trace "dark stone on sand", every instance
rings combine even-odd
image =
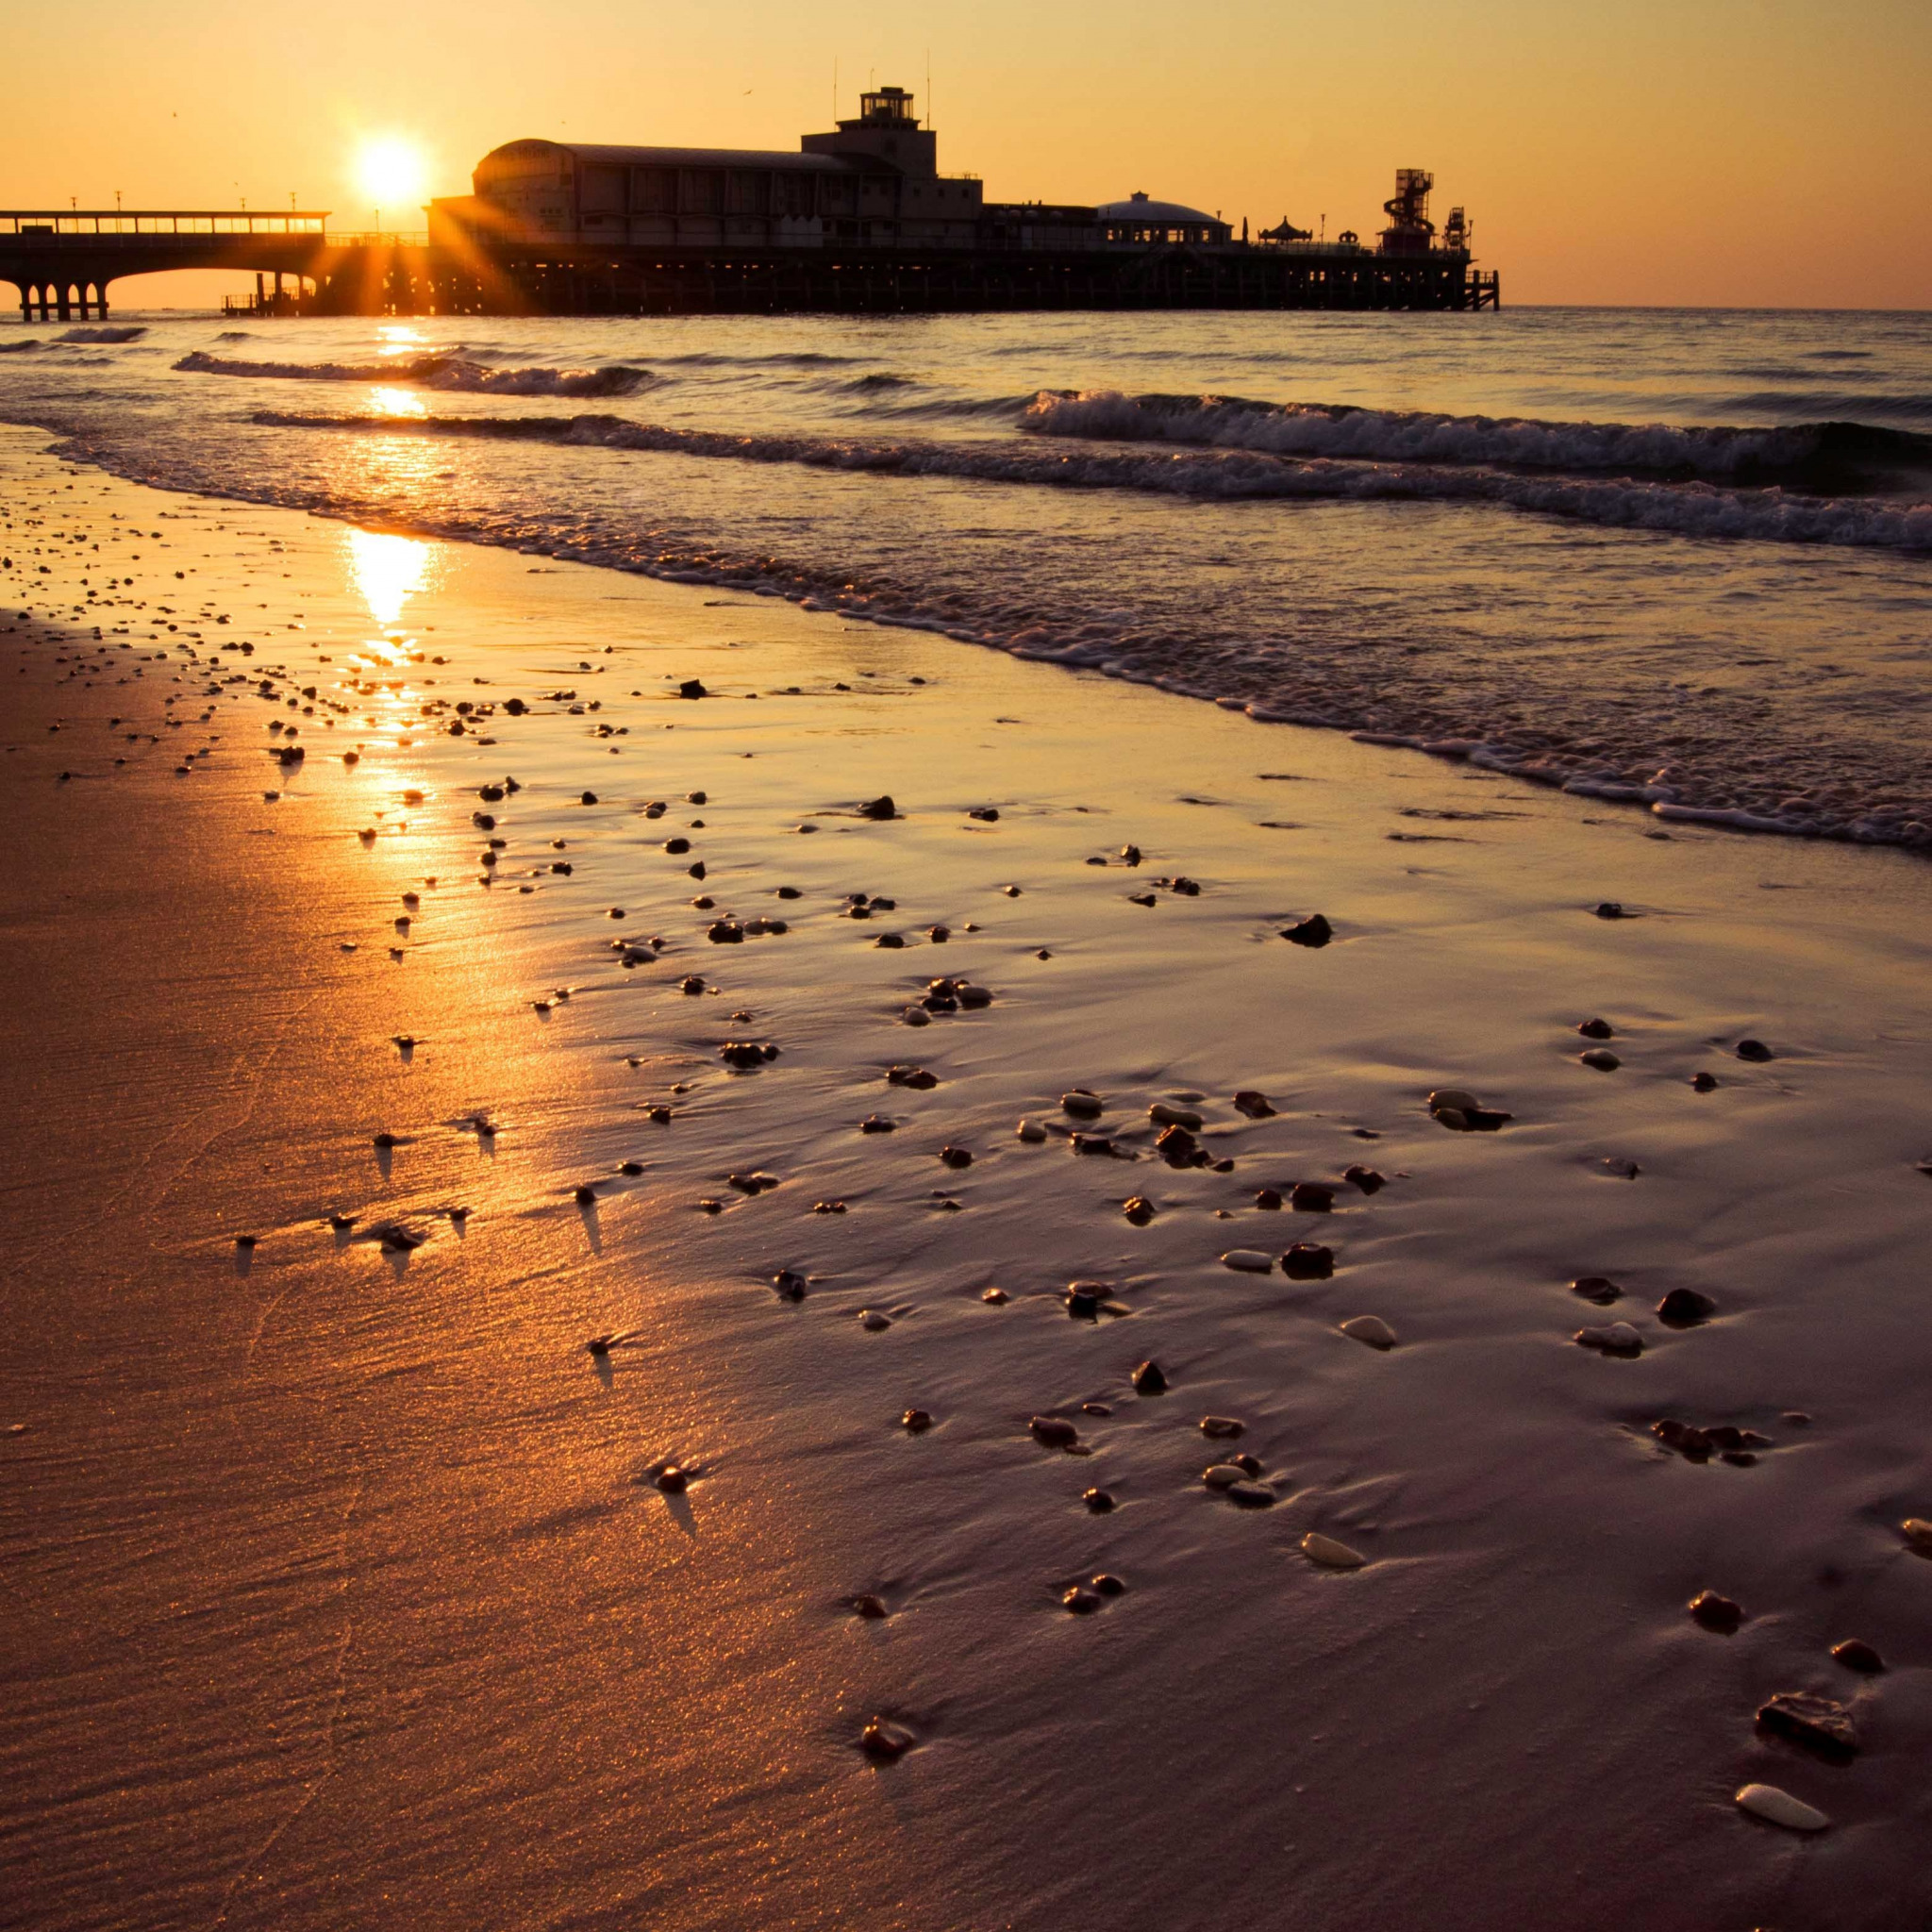
[[[1156,1149],[1172,1166],[1186,1167],[1197,1164],[1202,1150],[1198,1139],[1186,1127],[1172,1125],[1164,1129],[1157,1139]]]
[[[636,1177],[641,1175],[644,1170],[641,1162],[634,1160],[626,1160],[620,1164],[618,1172],[627,1177]]]
[[[234,1244],[238,1250],[253,1251],[258,1243],[258,1237],[251,1234],[246,1234],[234,1237]]]
[[[997,822],[1000,816],[998,809],[994,808],[969,808],[968,817],[986,823]]]
[[[1130,866],[1137,866],[1141,863],[1142,856],[1141,850],[1137,845],[1127,844],[1121,848],[1120,856],[1124,862]]]
[[[1090,1091],[1076,1089],[1062,1094],[1060,1104],[1062,1110],[1071,1116],[1082,1119],[1096,1119],[1104,1112],[1104,1104],[1098,1096]]]
[[[1269,1211],[1276,1211],[1281,1209],[1284,1204],[1282,1193],[1272,1188],[1264,1188],[1257,1191],[1254,1198],[1254,1206],[1258,1209]]]
[[[1158,904],[1157,896],[1151,892],[1128,895],[1128,902],[1139,906],[1151,908]]]
[[[724,944],[734,944],[742,943],[744,935],[742,928],[737,922],[727,919],[722,919],[711,924],[708,928],[707,937],[712,943]]]
[[[1097,1284],[1077,1282],[1071,1285],[1065,1292],[1064,1300],[1069,1316],[1074,1319],[1096,1320],[1105,1292],[1104,1288]]]
[[[689,1477],[687,1472],[675,1464],[669,1464],[658,1472],[655,1479],[656,1487],[662,1492],[669,1494],[681,1494],[688,1489]]]
[[[868,1115],[860,1124],[859,1130],[862,1134],[873,1134],[889,1133],[895,1130],[897,1124],[889,1118],[878,1114]]]
[[[781,1298],[795,1302],[802,1301],[805,1297],[808,1284],[804,1276],[793,1270],[782,1270],[772,1278],[774,1291]]]
[[[528,709],[526,702],[517,697],[511,697],[505,702],[504,708],[508,715],[515,716],[525,715]]]
[[[1586,1300],[1599,1306],[1607,1306],[1621,1298],[1622,1290],[1612,1279],[1600,1276],[1585,1276],[1574,1278],[1571,1284],[1572,1291]]]
[[[1388,1184],[1386,1177],[1377,1171],[1360,1164],[1353,1164],[1344,1169],[1343,1178],[1365,1195],[1374,1195]]]
[[[973,1158],[971,1150],[949,1144],[940,1150],[939,1158],[948,1167],[954,1169],[963,1169],[972,1165]]]
[[[1743,1039],[1738,1042],[1735,1050],[1737,1058],[1747,1062],[1757,1063],[1767,1062],[1774,1058],[1773,1050],[1762,1041],[1755,1039]]]
[[[1276,1499],[1275,1491],[1269,1486],[1251,1477],[1230,1484],[1224,1492],[1230,1502],[1240,1508],[1264,1508],[1273,1507]]]
[[[1069,1137],[1070,1149],[1077,1155],[1112,1157],[1119,1151],[1110,1138],[1100,1135],[1075,1133]]]
[[[1155,1396],[1168,1391],[1170,1385],[1158,1361],[1150,1358],[1140,1363],[1132,1371],[1131,1381],[1136,1393],[1142,1396]]]
[[[890,1084],[916,1091],[929,1091],[937,1087],[939,1082],[936,1076],[923,1068],[900,1065],[889,1069],[887,1077]]]
[[[1588,1049],[1579,1056],[1580,1063],[1595,1071],[1609,1072],[1618,1070],[1622,1064],[1618,1056],[1606,1049]]]
[[[788,886],[782,886],[774,890],[774,895],[782,900],[796,900],[802,896],[799,889]]]
[[[1229,1440],[1240,1437],[1244,1431],[1244,1424],[1234,1418],[1209,1414],[1202,1418],[1199,1426],[1202,1433],[1211,1440]]]
[[[1111,1493],[1102,1489],[1092,1488],[1083,1493],[1082,1501],[1091,1513],[1100,1514],[1111,1512],[1117,1506],[1116,1500]]]
[[[664,842],[663,849],[668,855],[680,856],[691,851],[691,841],[679,835]]]
[[[686,801],[695,806],[703,806],[708,803],[708,794],[703,789],[687,792]]]
[[[1252,1119],[1260,1119],[1274,1116],[1275,1111],[1261,1092],[1254,1090],[1241,1090],[1234,1094],[1232,1103],[1238,1111]]]
[[[1125,1594],[1127,1587],[1123,1580],[1116,1575],[1103,1572],[1091,1579],[1091,1587],[1103,1597],[1114,1598]]]
[[[1614,1037],[1614,1030],[1609,1023],[1600,1018],[1591,1018],[1579,1024],[1575,1029],[1579,1035],[1595,1041],[1605,1041]]]
[[[391,1149],[399,1144],[398,1139],[394,1134],[385,1131],[376,1133],[373,1140],[373,1144],[378,1149]]]
[[[680,991],[687,995],[693,996],[703,994],[706,984],[702,975],[691,974],[684,977],[680,982]]]
[[[682,699],[694,700],[703,698],[710,694],[700,679],[691,678],[679,682],[678,696]]]
[[[1079,1441],[1077,1430],[1072,1422],[1062,1418],[1037,1414],[1029,1420],[1029,1429],[1034,1439],[1043,1446],[1061,1449],[1071,1449]]]
[[[1806,1692],[1779,1692],[1769,1699],[1757,1713],[1759,1727],[1835,1762],[1846,1762],[1857,1753],[1858,1740],[1849,1708],[1830,1699]]]
[[[763,1064],[767,1057],[764,1047],[756,1042],[739,1041],[727,1041],[719,1047],[720,1058],[734,1068],[748,1069]]]
[[[1332,1211],[1334,1204],[1334,1190],[1328,1186],[1302,1181],[1291,1188],[1289,1197],[1290,1208],[1295,1211],[1326,1213]]]
[[[880,1596],[871,1593],[863,1593],[848,1600],[849,1607],[856,1615],[867,1620],[882,1620],[889,1615],[888,1607]]]
[[[1296,1243],[1282,1257],[1283,1272],[1291,1279],[1300,1280],[1328,1279],[1333,1274],[1333,1252],[1325,1246],[1312,1243]]]
[[[927,932],[927,939],[933,943],[944,943],[949,941],[951,935],[950,928],[942,924],[931,926]]]
[[[580,794],[580,803],[587,806],[594,805],[599,802],[597,795],[591,791],[586,791]]]
[[[867,1724],[861,1735],[861,1749],[870,1757],[881,1762],[894,1761],[905,1755],[918,1740],[908,1728],[875,1715]]]
[[[1300,946],[1313,948],[1324,947],[1333,939],[1333,929],[1325,916],[1317,913],[1282,931],[1281,937]]]
[[[1724,1634],[1734,1633],[1741,1623],[1743,1614],[1740,1606],[1734,1601],[1707,1588],[1688,1604],[1689,1614],[1703,1627]]]
[[[894,801],[890,794],[883,794],[878,797],[861,804],[858,808],[858,815],[869,820],[877,821],[889,821],[898,816]]]
[[[1065,1591],[1061,1599],[1063,1607],[1071,1613],[1077,1615],[1091,1614],[1101,1608],[1103,1600],[1099,1593],[1084,1586],[1074,1586]]]
[[[574,1198],[579,1206],[594,1206],[598,1198],[594,1190],[590,1184],[581,1184],[575,1190]]]
[[[895,933],[886,933],[878,936],[874,942],[874,947],[881,949],[904,949],[906,942],[902,935]]]
[[[1833,1646],[1829,1655],[1843,1667],[1862,1674],[1880,1674],[1886,1668],[1883,1658],[1872,1645],[1860,1640],[1853,1639],[1843,1641]]]
[[[933,1426],[933,1418],[928,1411],[914,1407],[905,1411],[901,1419],[901,1426],[911,1433],[922,1433]]]
[[[1156,1212],[1154,1206],[1146,1197],[1136,1195],[1124,1202],[1124,1214],[1130,1224],[1139,1226],[1144,1226],[1150,1223]]]
[[[1707,1461],[1714,1446],[1707,1430],[1674,1418],[1664,1418],[1652,1424],[1651,1434],[1663,1445],[1694,1460]]]
[[[1677,1288],[1669,1291],[1658,1303],[1656,1311],[1659,1320],[1668,1326],[1681,1328],[1698,1325],[1709,1320],[1716,1312],[1717,1305],[1707,1296],[1689,1288]]]
[[[1601,919],[1611,920],[1621,919],[1625,916],[1624,907],[1621,902],[1606,901],[1598,904],[1594,909],[1595,915]]]

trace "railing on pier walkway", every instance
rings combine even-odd
[[[269,213],[237,210],[0,210],[0,235],[44,242],[80,242],[90,246],[118,238],[152,240],[162,237],[324,237],[329,210],[301,210]]]

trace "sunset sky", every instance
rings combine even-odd
[[[1932,308],[1932,246],[1922,211],[1932,196],[1932,4],[1909,0],[1234,0],[1186,8],[1134,0],[892,5],[714,0],[703,7],[570,0],[543,7],[458,0],[353,0],[305,9],[211,0],[72,0],[64,7],[11,9],[7,114],[0,118],[0,207],[175,206],[328,207],[341,228],[374,220],[356,158],[374,138],[417,145],[433,192],[462,192],[478,156],[515,136],[786,148],[830,120],[835,58],[845,113],[869,79],[902,83],[925,101],[929,57],[943,171],[982,175],[990,197],[1099,201],[1143,188],[1230,217],[1372,230],[1398,164],[1435,170],[1438,211],[1466,204],[1483,265],[1501,268],[1508,302]],[[117,291],[122,305],[158,298],[154,283]],[[384,225],[420,226],[420,214],[384,207]]]

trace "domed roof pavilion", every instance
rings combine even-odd
[[[1231,239],[1231,226],[1215,216],[1183,205],[1151,199],[1144,192],[1135,192],[1129,198],[1102,206],[1096,210],[1109,242],[1176,245],[1227,243]]]

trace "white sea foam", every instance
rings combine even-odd
[[[218,357],[197,350],[174,363],[176,372],[249,378],[333,383],[375,383],[424,388],[445,392],[524,397],[553,396],[575,399],[609,398],[629,394],[650,380],[649,371],[622,364],[591,369],[563,369],[520,366],[495,369],[452,355],[433,355],[369,363],[283,363]]]

